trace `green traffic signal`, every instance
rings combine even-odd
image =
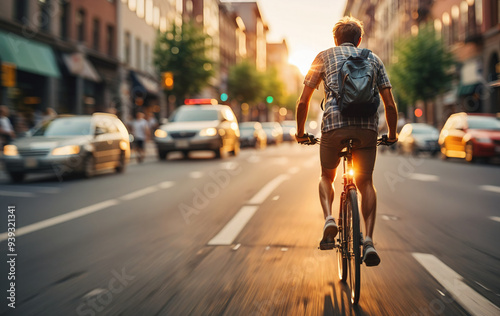
[[[274,99],[273,98],[272,96],[267,96],[266,101],[266,102],[270,104],[271,103],[272,103]]]
[[[226,101],[228,100],[228,94],[224,93],[222,93],[220,97],[221,101],[225,102]]]

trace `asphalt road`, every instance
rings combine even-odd
[[[239,156],[218,160],[204,154],[194,155],[188,161],[176,157],[161,163],[152,158],[140,165],[132,164],[124,174],[102,174],[90,179],[69,178],[61,181],[51,176],[31,176],[26,183],[12,186],[4,176],[0,177],[0,268],[2,293],[0,315],[470,315],[500,315],[500,249],[500,168],[496,165],[472,165],[457,161],[442,161],[431,157],[415,158],[381,152],[377,159],[375,182],[378,193],[378,214],[374,240],[382,261],[379,267],[362,268],[361,300],[358,307],[351,306],[348,288],[338,281],[335,251],[318,251],[323,221],[317,190],[319,173],[318,148],[286,144],[264,150],[243,150]],[[9,205],[15,216],[17,234],[14,251],[9,251],[6,239]],[[15,257],[15,310],[9,307],[9,263]],[[339,193],[340,178],[335,185]]]

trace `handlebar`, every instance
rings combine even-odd
[[[312,134],[308,133],[306,133],[303,135],[307,137],[307,140],[301,141],[299,141],[300,144],[305,145],[313,145],[318,144],[320,143],[320,139],[316,137]]]
[[[394,142],[390,142],[389,143],[387,134],[383,134],[378,140],[377,138],[377,146],[383,145],[387,146],[391,146],[395,144],[397,141],[397,140]]]

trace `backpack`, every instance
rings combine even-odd
[[[377,111],[380,101],[377,84],[377,75],[376,71],[368,59],[368,55],[372,52],[367,49],[363,49],[359,57],[351,56],[343,63],[338,74],[339,92],[336,96],[340,111],[344,116],[353,117],[366,117],[374,115]]]

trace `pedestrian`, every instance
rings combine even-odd
[[[304,88],[297,105],[297,132],[296,137],[298,142],[308,142],[308,136],[304,128],[312,94],[322,81],[325,89],[325,104],[322,122],[322,133],[320,145],[320,159],[322,171],[319,187],[320,200],[325,220],[323,231],[323,238],[319,245],[335,243],[335,237],[338,231],[338,227],[332,215],[332,205],[334,198],[333,182],[336,174],[336,169],[340,161],[340,153],[348,139],[354,139],[353,156],[355,171],[355,182],[361,196],[361,209],[365,223],[365,235],[363,249],[363,261],[368,266],[377,266],[380,262],[380,258],[374,247],[373,240],[376,212],[376,193],[373,183],[372,176],[377,150],[378,113],[376,109],[378,102],[370,103],[376,111],[361,115],[360,109],[356,109],[356,113],[347,115],[340,109],[338,99],[342,97],[339,87],[339,73],[344,63],[350,56],[362,58],[368,61],[370,70],[375,75],[376,84],[373,91],[376,98],[380,93],[384,104],[386,120],[388,127],[388,142],[393,143],[397,141],[397,129],[398,113],[391,89],[391,85],[383,63],[378,56],[369,51],[358,48],[362,40],[363,30],[362,22],[352,17],[343,17],[333,28],[334,41],[336,46],[319,53],[315,59],[304,81]]]
[[[140,163],[144,160],[145,156],[145,150],[146,142],[150,136],[150,132],[149,125],[145,117],[144,113],[138,111],[134,119],[131,123],[131,128],[132,134],[134,138],[133,143],[137,158],[138,162]]]
[[[14,129],[12,124],[9,118],[9,109],[6,105],[1,105],[0,108],[0,145],[3,150],[4,145],[10,144],[12,140],[16,137]]]

